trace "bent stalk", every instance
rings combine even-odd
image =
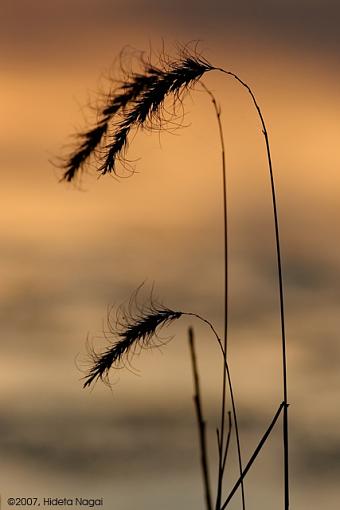
[[[273,212],[274,219],[275,237],[277,264],[280,308],[281,337],[282,349],[283,392],[283,437],[284,459],[284,509],[288,510],[289,506],[289,463],[288,440],[288,398],[287,367],[286,343],[285,326],[284,298],[282,268],[280,242],[279,227],[275,184],[272,163],[270,147],[268,134],[263,116],[254,94],[249,86],[235,74],[222,68],[215,68],[223,73],[233,77],[247,90],[251,97],[260,119],[265,140],[266,149],[270,180]]]
[[[221,148],[222,176],[223,208],[224,264],[224,327],[223,356],[227,358],[228,334],[228,305],[229,301],[228,296],[228,237],[227,182],[226,171],[226,165],[225,148],[223,128],[221,121],[221,110],[217,103],[215,96],[203,83],[200,84],[210,97],[214,108],[217,121]],[[221,503],[221,497],[223,478],[225,465],[224,458],[228,444],[227,437],[225,440],[226,400],[226,379],[230,377],[226,369],[226,358],[223,364],[222,393],[222,399],[220,425],[220,433],[218,446],[219,450],[219,459],[217,487],[216,506],[216,510],[219,510]],[[243,472],[239,430],[235,402],[232,402],[236,439],[238,460],[240,475]],[[245,497],[244,484],[242,479],[241,486],[242,509],[245,510]]]

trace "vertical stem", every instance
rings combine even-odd
[[[230,439],[231,438],[232,426],[231,413],[232,412],[228,411],[228,430],[225,448],[224,455],[222,463],[222,471],[224,471],[225,466],[229,449]]]
[[[240,472],[240,477],[242,477],[243,468],[242,467],[242,462],[240,452],[240,445],[238,429],[237,413],[231,376],[227,358],[225,354],[223,344],[211,322],[206,319],[198,314],[189,312],[182,312],[182,315],[192,316],[198,319],[209,326],[213,333],[217,341],[223,356],[225,370],[227,378],[231,401],[232,406],[232,410],[235,426],[235,435],[236,435],[238,455]],[[223,466],[222,474],[223,476],[224,465],[222,460],[221,468]],[[221,444],[221,439],[218,435],[219,445]],[[227,440],[227,444],[225,448],[226,450],[228,447],[228,438]],[[241,479],[241,488],[243,483],[243,479]],[[229,436],[229,430],[228,433]]]
[[[225,147],[223,129],[221,121],[221,111],[212,92],[201,82],[202,86],[211,98],[215,110],[219,133],[221,149],[223,196],[223,220],[224,242],[224,327],[223,350],[224,361],[223,366],[222,393],[221,416],[219,451],[219,458],[218,481],[216,503],[216,510],[219,510],[221,502],[222,483],[225,464],[223,461],[225,455],[223,451],[227,446],[225,442],[226,396],[226,388],[227,376],[230,380],[230,375],[226,369],[227,350],[228,338],[228,227],[227,204],[227,187],[226,168]],[[236,408],[234,399],[232,394],[232,404],[237,446],[237,450],[240,474],[242,473],[242,461],[239,432]],[[241,486],[242,509],[245,510],[245,494],[243,480]],[[228,385],[231,387],[231,380]]]
[[[205,423],[203,416],[198,372],[194,340],[194,335],[192,327],[188,328],[188,335],[191,357],[195,392],[194,397],[194,401],[196,412],[199,435],[201,458],[201,463],[205,496],[206,506],[207,510],[212,510],[212,504],[210,488],[208,464],[207,450],[205,428]]]
[[[289,463],[288,440],[288,396],[287,373],[286,339],[285,330],[284,298],[282,268],[279,229],[279,227],[275,185],[268,134],[262,113],[254,95],[250,87],[235,74],[220,68],[215,69],[235,78],[242,86],[246,88],[251,97],[259,116],[262,125],[262,129],[265,140],[266,150],[269,169],[274,220],[276,248],[278,277],[279,289],[280,311],[282,351],[283,392],[283,436],[284,458],[284,509],[288,510],[289,506]]]

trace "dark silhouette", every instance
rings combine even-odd
[[[232,77],[247,90],[250,95],[260,120],[265,142],[271,188],[275,232],[280,310],[283,377],[283,402],[275,416],[271,425],[255,451],[251,461],[243,471],[236,409],[227,359],[228,279],[227,207],[226,194],[226,170],[223,132],[220,118],[221,112],[212,93],[205,87],[212,100],[214,106],[220,134],[222,158],[224,218],[225,287],[224,298],[225,303],[224,334],[222,342],[210,322],[194,313],[175,312],[166,308],[152,307],[144,310],[129,322],[123,324],[123,330],[115,334],[119,337],[102,355],[94,355],[94,364],[87,377],[84,386],[88,386],[95,380],[106,376],[111,366],[120,361],[136,343],[141,346],[150,341],[160,327],[184,315],[195,316],[210,325],[220,346],[223,357],[223,370],[221,424],[218,433],[218,445],[219,457],[216,510],[223,510],[230,500],[232,496],[221,506],[222,481],[229,443],[231,426],[225,429],[226,413],[226,385],[228,380],[236,436],[240,476],[237,487],[241,485],[242,506],[245,510],[245,499],[243,478],[267,439],[283,408],[284,485],[285,510],[289,508],[288,409],[287,366],[283,282],[277,205],[274,178],[268,134],[262,113],[251,88],[235,74],[220,67],[214,67],[199,55],[190,53],[187,48],[182,48],[178,59],[172,60],[163,55],[160,59],[160,65],[156,67],[149,62],[142,60],[143,72],[129,75],[113,95],[108,96],[108,102],[100,114],[98,123],[95,127],[80,135],[81,143],[64,163],[63,179],[69,182],[74,180],[92,155],[100,156],[99,146],[106,142],[100,161],[99,170],[100,174],[113,173],[117,175],[116,166],[117,161],[124,163],[129,134],[132,129],[163,129],[169,116],[163,104],[168,97],[172,99],[174,110],[181,101],[184,93],[194,85],[206,72],[216,70]],[[205,475],[206,499],[208,510],[211,510],[211,499],[209,495],[207,476]],[[113,130],[108,137],[109,127]],[[204,449],[201,442],[202,456]],[[201,420],[198,427],[202,427]]]

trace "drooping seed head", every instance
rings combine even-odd
[[[139,308],[134,314],[122,307],[118,309],[114,324],[112,324],[111,318],[108,319],[109,333],[112,338],[110,344],[104,352],[98,354],[93,351],[91,353],[92,365],[85,379],[84,387],[90,386],[94,382],[99,379],[106,381],[111,368],[120,368],[129,360],[129,356],[135,354],[136,350],[151,347],[160,343],[154,343],[160,329],[181,317],[182,313],[162,306],[151,303],[150,305]]]
[[[143,71],[139,73],[127,73],[125,79],[115,91],[107,96],[106,103],[99,113],[96,126],[78,135],[79,144],[62,165],[64,172],[62,180],[72,182],[79,173],[89,161],[92,156],[97,156],[103,161],[98,170],[102,174],[115,172],[115,166],[118,159],[124,161],[124,156],[128,143],[128,135],[133,128],[162,129],[165,120],[165,98],[172,97],[175,113],[175,106],[181,102],[182,94],[193,86],[196,81],[200,79],[205,72],[215,69],[203,58],[190,53],[187,48],[182,48],[179,56],[176,60],[172,60],[164,54],[160,56],[158,67],[142,59],[141,60]]]

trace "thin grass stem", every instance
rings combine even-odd
[[[188,337],[192,366],[194,385],[194,402],[196,413],[199,436],[201,463],[205,496],[206,506],[207,510],[212,510],[212,502],[209,477],[209,471],[207,450],[205,421],[203,417],[199,378],[195,345],[193,328],[189,326],[188,333]]]
[[[275,183],[270,149],[269,138],[263,115],[254,94],[249,86],[235,74],[222,68],[216,68],[216,69],[234,78],[247,90],[251,97],[260,119],[265,142],[270,179],[275,233],[275,238],[277,262],[278,280],[279,291],[280,311],[281,334],[282,352],[283,393],[284,410],[283,411],[283,438],[284,460],[284,509],[288,510],[289,506],[289,460],[288,437],[288,395],[287,372],[287,363],[285,325],[284,300],[283,280],[282,271],[280,240],[278,215]]]
[[[215,96],[205,84],[201,83],[202,87],[209,95],[213,104],[218,126],[221,149],[222,177],[223,211],[223,229],[224,251],[224,335],[223,344],[224,356],[227,357],[228,337],[228,310],[229,306],[228,278],[228,250],[228,220],[227,197],[226,155],[223,128],[221,120],[221,110],[217,103]],[[224,454],[223,449],[224,449],[226,409],[226,390],[227,376],[225,368],[225,363],[223,363],[222,390],[220,428],[221,434],[219,448],[219,457],[218,478],[216,502],[216,510],[220,508],[221,501],[222,487],[225,464],[223,461]],[[235,427],[235,431],[237,443],[237,451],[240,474],[242,473],[242,461],[238,422],[236,416],[236,408],[234,417]],[[242,509],[245,510],[245,494],[243,480],[241,486]]]
[[[224,348],[223,344],[217,332],[211,322],[206,319],[198,314],[187,312],[182,312],[182,315],[192,316],[197,318],[201,321],[208,325],[214,334],[222,353],[224,362],[225,371],[227,376],[227,380],[229,389],[232,408],[233,417],[235,425],[235,431],[238,430],[238,426],[236,406],[235,401],[232,380],[231,375]],[[240,452],[240,447],[239,436],[236,432],[237,447]],[[221,444],[222,440],[220,436],[219,444]],[[241,476],[243,471],[242,469],[239,476]],[[239,465],[240,463],[240,457],[239,459]],[[241,482],[242,484],[243,480],[242,478]]]
[[[220,510],[224,510],[229,503],[251,467],[261,450],[269,436],[281,412],[285,407],[285,404],[286,403],[282,402],[279,407],[273,419],[268,428],[261,439],[253,454],[247,464],[239,479],[237,481],[223,504]]]
[[[231,438],[232,426],[231,413],[232,412],[228,411],[228,430],[225,447],[222,464],[223,473],[225,468],[225,467],[229,449],[230,439]]]

